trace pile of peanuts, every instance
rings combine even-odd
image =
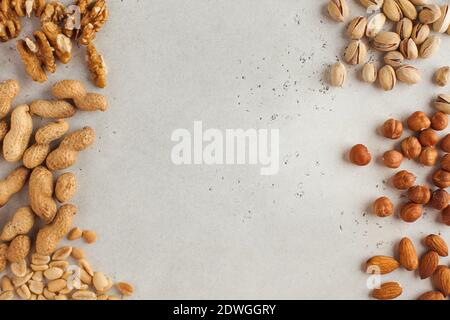
[[[77,111],[106,111],[108,107],[107,98],[100,94],[88,92],[81,82],[74,80],[66,80],[56,83],[52,88],[53,100],[35,100],[29,105],[24,104],[12,108],[12,102],[19,93],[20,85],[16,80],[8,80],[0,83],[0,139],[3,143],[3,159],[9,163],[22,163],[0,182],[0,207],[3,207],[28,184],[28,205],[18,209],[0,230],[0,274],[4,273],[0,281],[0,300],[11,300],[17,297],[28,300],[113,300],[133,294],[133,287],[125,282],[114,283],[111,278],[100,272],[94,271],[85,256],[83,249],[70,246],[59,247],[61,241],[65,238],[69,241],[75,241],[81,238],[89,245],[97,240],[96,232],[90,231],[71,226],[78,209],[68,202],[73,199],[77,189],[77,179],[73,173],[67,172],[59,174],[58,171],[69,169],[75,164],[80,153],[94,144],[96,138],[94,130],[87,126],[69,133],[70,127],[67,119],[73,117]],[[33,117],[50,120],[47,124],[33,131]],[[115,295],[110,292],[115,289],[119,295]]]

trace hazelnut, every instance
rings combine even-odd
[[[422,147],[419,141],[416,137],[412,136],[410,137],[409,137],[404,140],[403,141],[401,145],[403,153],[404,156],[409,159],[414,159],[419,157],[422,150]]]
[[[353,147],[350,152],[349,157],[350,161],[354,164],[360,166],[365,166],[369,164],[371,160],[371,155],[367,147],[361,144],[358,144]]]
[[[400,216],[404,222],[412,223],[416,221],[421,217],[423,213],[423,209],[422,205],[414,203],[408,203],[401,208]]]
[[[439,155],[437,150],[433,147],[427,147],[423,149],[420,155],[419,160],[420,163],[426,166],[434,166],[436,163],[438,159]]]
[[[400,190],[406,190],[412,187],[416,181],[416,177],[411,173],[405,170],[403,170],[394,175],[394,176],[392,180],[394,187]]]
[[[385,197],[381,197],[374,202],[373,207],[373,213],[379,217],[386,217],[391,216],[394,212],[394,208],[392,203],[389,198]]]
[[[403,160],[403,154],[400,152],[395,150],[391,150],[384,153],[383,157],[383,161],[387,168],[399,168]]]
[[[431,120],[427,117],[425,113],[420,111],[416,111],[418,112],[415,112],[408,118],[407,123],[410,130],[419,132],[426,129],[430,128],[431,124]]]
[[[442,213],[442,219],[443,223],[447,225],[448,226],[450,226],[450,206],[448,206]]]
[[[393,119],[388,119],[383,125],[380,130],[383,136],[390,139],[397,139],[401,137],[403,133],[403,125],[400,121]]]
[[[437,133],[433,130],[432,129],[428,129],[423,131],[422,131],[419,136],[419,140],[422,146],[424,147],[428,147],[435,146],[439,141],[439,137]]]
[[[440,188],[445,188],[450,187],[450,172],[440,169],[434,173],[432,178],[435,185]]]
[[[430,201],[431,197],[431,192],[429,187],[425,186],[415,186],[408,189],[408,197],[411,202],[418,204],[426,204]]]
[[[445,113],[438,111],[432,116],[431,121],[431,125],[434,130],[440,131],[446,129],[448,125],[448,117]]]
[[[430,204],[434,209],[439,210],[443,210],[447,208],[448,207],[449,199],[450,201],[449,195],[446,191],[442,189],[438,189],[433,193]]]
[[[441,167],[445,170],[450,172],[450,154],[446,154],[441,160]]]
[[[450,153],[450,134],[448,134],[441,140],[440,145],[442,150],[447,153]]]

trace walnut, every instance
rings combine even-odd
[[[77,1],[77,5],[80,9],[80,12],[81,14],[85,14],[93,2],[93,0],[79,0]]]
[[[87,57],[88,65],[92,78],[97,86],[100,88],[106,87],[107,79],[107,68],[102,55],[98,53],[98,52],[94,44],[91,42],[87,48]]]
[[[41,83],[47,81],[47,76],[36,53],[37,53],[37,46],[33,43],[31,39],[28,39],[28,41],[22,40],[17,41],[17,49],[25,65],[26,72],[30,75],[33,80]]]
[[[42,25],[42,30],[46,36],[49,42],[55,50],[55,54],[62,63],[67,64],[71,60],[72,56],[72,44],[70,38],[69,38],[63,34],[61,28],[53,22],[47,22]]]
[[[108,19],[109,15],[109,11],[106,4],[106,0],[97,0],[92,6],[86,5],[85,11],[82,15],[81,24],[81,32],[79,36],[79,43],[83,45],[87,45],[94,40],[97,32],[99,32]]]
[[[21,25],[18,14],[13,10],[10,0],[1,0],[0,7],[0,41],[5,42],[18,36],[21,30]]]
[[[41,17],[41,16],[45,9],[46,5],[46,0],[26,0],[25,4],[28,17],[30,17],[32,12],[33,10],[34,12],[36,17]]]
[[[52,22],[56,24],[59,24],[64,21],[64,20],[66,16],[66,7],[58,1],[54,1],[49,3],[45,6],[45,8],[40,17],[41,19],[41,23]]]
[[[54,54],[54,49],[53,49],[44,33],[41,31],[37,31],[33,33],[35,38],[38,49],[38,50],[37,54],[39,59],[45,67],[47,71],[51,73],[55,73],[56,71],[56,64]]]

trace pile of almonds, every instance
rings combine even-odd
[[[450,268],[444,265],[440,265],[440,257],[448,257],[448,247],[445,241],[438,235],[431,234],[424,239],[423,243],[428,250],[421,258],[420,261],[414,244],[409,238],[403,238],[398,245],[398,260],[392,257],[384,256],[374,256],[367,261],[366,266],[368,272],[381,275],[385,275],[391,273],[396,270],[401,266],[408,271],[413,271],[418,270],[419,277],[423,280],[431,278],[435,291],[431,291],[424,293],[417,298],[420,300],[445,300],[450,294]],[[398,282],[384,282],[380,287],[373,290],[372,295],[375,299],[384,300],[389,300],[397,298],[403,293],[403,289]]]
[[[351,65],[363,65],[361,72],[361,79],[368,83],[374,83],[378,80],[379,86],[386,91],[393,90],[398,80],[410,85],[418,83],[421,79],[420,71],[412,65],[405,62],[421,58],[428,58],[432,56],[438,51],[441,40],[438,34],[446,33],[450,34],[450,14],[448,5],[438,5],[429,0],[359,0],[371,15],[367,17],[362,16],[354,17],[348,24],[346,33],[349,41],[344,53],[344,61]],[[328,4],[328,14],[334,21],[345,22],[349,16],[349,8],[346,0],[330,0]],[[347,73],[345,66],[340,61],[331,66],[330,79],[331,85],[340,87],[344,85]],[[368,43],[374,50],[383,53],[382,66],[379,70],[373,62],[367,62]],[[435,82],[442,86],[448,83],[450,72],[449,67],[443,67],[436,71]]]

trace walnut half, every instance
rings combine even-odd
[[[107,68],[103,56],[99,54],[94,44],[91,42],[87,48],[87,61],[88,65],[92,78],[96,85],[100,88],[105,88],[107,83]]]

